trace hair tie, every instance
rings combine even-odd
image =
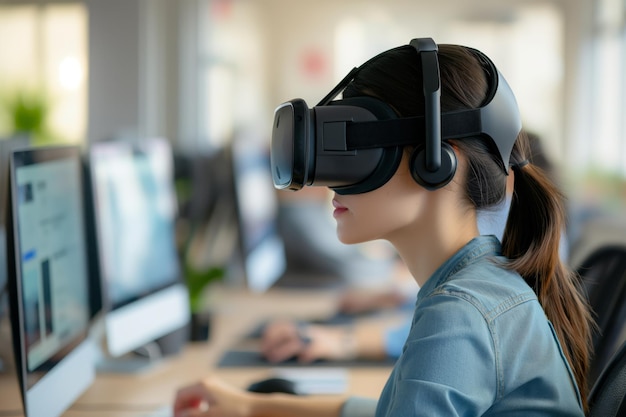
[[[525,166],[529,164],[531,162],[527,159],[524,160],[519,162],[511,165],[511,168],[515,170],[520,170]]]

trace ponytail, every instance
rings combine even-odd
[[[517,271],[534,290],[563,347],[565,355],[571,367],[579,389],[584,409],[587,410],[587,376],[592,348],[591,343],[591,331],[592,323],[591,314],[576,275],[564,265],[559,256],[560,239],[566,223],[564,201],[564,196],[556,186],[539,167],[528,163],[521,148],[525,142],[519,138],[511,156],[514,173],[514,190],[509,214],[502,242],[503,253],[510,261],[508,267]]]
[[[551,322],[572,370],[581,395],[583,409],[587,410],[587,377],[592,349],[591,344],[591,332],[593,323],[589,309],[577,276],[562,263],[559,252],[560,240],[566,224],[564,196],[547,174],[537,165],[532,162],[529,149],[530,145],[528,135],[524,132],[519,135],[512,151],[510,159],[514,176],[514,188],[507,222],[502,241],[503,254],[509,261],[506,267],[517,271],[534,290],[548,318]],[[497,161],[497,157],[486,142],[478,137],[449,141],[465,155],[468,162],[466,196],[474,208],[482,209],[491,207],[505,199],[506,176]]]

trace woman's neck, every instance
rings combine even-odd
[[[434,198],[431,205],[425,211],[418,221],[399,231],[395,235],[390,237],[389,241],[393,244],[420,288],[443,263],[474,238],[479,235],[475,211],[461,208],[459,204],[448,200],[451,195],[446,195],[445,191],[439,195],[443,198]]]

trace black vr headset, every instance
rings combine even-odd
[[[469,48],[479,59],[487,75],[489,89],[484,103],[480,108],[441,113],[439,67],[436,43],[430,38],[421,38],[410,41],[421,60],[425,103],[425,116],[401,118],[385,103],[372,97],[357,97],[332,101],[351,82],[362,67],[355,68],[315,107],[310,110],[303,99],[294,99],[279,106],[275,111],[271,143],[271,168],[274,185],[278,189],[300,190],[304,185],[329,187],[339,194],[355,194],[369,192],[383,185],[392,177],[400,163],[404,146],[421,144],[411,156],[410,168],[413,178],[427,189],[434,190],[444,186],[452,179],[456,170],[456,157],[452,148],[445,140],[481,136],[490,141],[495,153],[500,156],[503,171],[508,174],[510,153],[521,129],[521,119],[515,97],[506,81],[489,58],[479,51]]]

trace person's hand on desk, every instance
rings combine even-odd
[[[267,325],[264,331],[261,344],[261,352],[266,359],[274,363],[286,361],[295,357],[299,362],[308,363],[321,359],[328,360],[351,359],[356,356],[356,347],[354,337],[351,330],[345,327],[333,326],[312,325],[302,326],[289,321],[277,321]]]
[[[195,384],[184,387],[177,391],[174,407],[174,417],[245,417],[251,415],[251,411],[250,407],[252,394],[231,386],[216,378],[208,378]]]
[[[350,360],[359,358],[376,359],[384,359],[386,355],[381,328],[373,324],[362,323],[352,326],[310,325],[303,326],[287,321],[278,321],[268,324],[264,331],[261,344],[261,352],[268,361],[276,363],[285,361],[295,357],[299,362],[308,363],[318,360]]]

